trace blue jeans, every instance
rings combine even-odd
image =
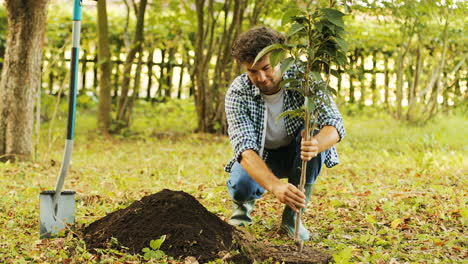
[[[275,176],[279,178],[287,178],[288,182],[296,186],[299,184],[300,180],[302,161],[300,157],[301,138],[300,129],[292,142],[287,146],[274,150],[269,150],[268,158],[266,161],[267,166],[271,169]],[[242,202],[261,198],[265,190],[251,178],[249,174],[244,170],[240,164],[237,161],[233,166],[227,184],[228,190],[231,196],[234,200]],[[314,158],[307,162],[306,181],[307,184],[313,184],[320,173],[324,161],[328,150],[320,153]]]

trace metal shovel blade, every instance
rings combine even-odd
[[[57,212],[55,212],[53,198],[56,191],[51,191],[44,191],[40,193],[40,239],[49,238],[58,236],[67,226],[74,225],[75,221],[75,191],[62,191],[58,203]]]

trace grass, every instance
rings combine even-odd
[[[423,127],[403,124],[379,113],[363,113],[356,116],[344,116],[348,135],[338,146],[341,164],[331,169],[325,169],[316,184],[310,206],[305,215],[306,224],[313,233],[313,240],[305,245],[333,250],[336,263],[457,263],[465,261],[468,257],[466,233],[468,221],[467,195],[466,191],[468,168],[466,156],[468,144],[466,117],[459,115],[442,116]],[[64,187],[77,191],[77,225],[84,226],[117,209],[125,207],[144,196],[165,188],[184,191],[193,195],[212,212],[224,219],[230,216],[230,200],[225,185],[228,175],[222,170],[232,153],[227,137],[193,133],[196,123],[193,104],[183,101],[172,101],[154,106],[141,105],[135,113],[134,129],[113,137],[103,137],[96,132],[93,110],[78,111],[77,128],[72,164]],[[60,166],[63,148],[64,120],[57,120],[52,128],[52,142],[47,139],[48,124],[43,124],[36,162],[15,163],[0,163],[0,263],[135,263],[144,262],[143,258],[106,249],[97,255],[90,254],[82,240],[70,234],[62,239],[39,240],[39,192],[53,188]],[[254,213],[254,225],[247,228],[259,238],[279,243],[292,243],[276,233],[282,206],[268,192],[257,204]]]

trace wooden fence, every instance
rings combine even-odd
[[[349,66],[345,73],[340,74],[339,78],[332,78],[331,83],[339,92],[340,101],[365,105],[372,105],[387,104],[395,99],[395,84],[396,80],[395,65],[395,55],[389,52],[375,51],[365,53],[357,49],[348,53]],[[182,63],[163,63],[152,60],[143,61],[141,84],[139,97],[151,100],[156,100],[162,97],[183,98],[191,96],[194,88],[189,73],[189,67]],[[95,95],[98,86],[97,63],[97,57],[84,54],[80,61],[80,86],[79,93],[83,94],[89,92]],[[57,92],[63,82],[68,70],[69,59],[66,59],[52,67],[48,67],[52,59],[46,56],[44,60],[43,81],[43,89],[53,94]],[[451,97],[463,95],[467,90],[467,70],[455,72],[455,74],[443,73],[444,78],[449,78],[450,89],[442,95],[448,97],[443,99],[449,101]],[[119,59],[112,59],[112,68],[113,95],[115,96],[118,92],[124,62]],[[412,78],[408,78],[403,92],[407,93]],[[53,69],[54,67],[62,70]]]

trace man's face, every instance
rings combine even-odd
[[[248,76],[252,83],[256,85],[260,90],[264,94],[274,94],[279,91],[279,84],[282,79],[279,68],[279,63],[274,70],[270,64],[269,54],[267,54],[253,66],[252,63],[244,62],[242,64],[247,71]]]

